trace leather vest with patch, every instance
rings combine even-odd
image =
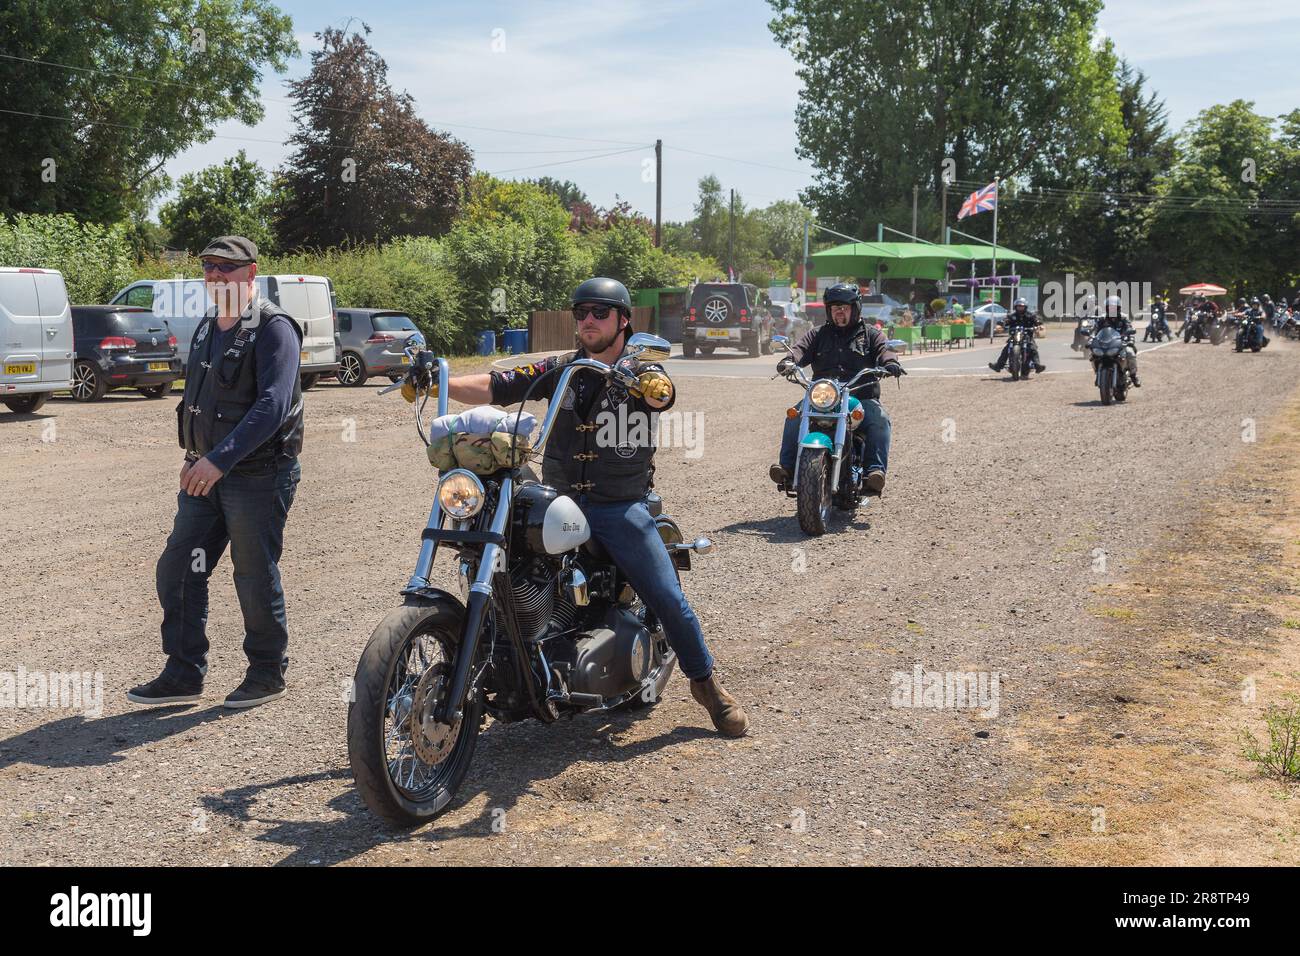
[[[643,499],[653,486],[653,460],[657,429],[657,415],[643,409],[638,401],[625,390],[611,383],[601,384],[584,418],[576,408],[573,387],[579,376],[591,374],[579,371],[574,377],[564,395],[553,395],[551,401],[560,401],[561,407],[543,456],[543,482],[575,498],[584,493],[596,503]],[[570,362],[577,356],[576,352],[562,358],[561,365]]]
[[[217,328],[215,317],[205,317],[196,330],[189,352],[184,393],[177,410],[179,441],[189,457],[202,457],[226,439],[256,402],[259,394],[254,344],[258,333],[272,322],[288,322],[301,343],[302,331],[291,316],[269,301],[260,300],[259,322],[255,325],[242,318],[234,338],[222,354],[213,356]],[[242,459],[234,468],[235,472],[263,469],[283,458],[294,458],[301,452],[303,437],[303,403],[300,378],[295,375],[289,413],[277,432]]]

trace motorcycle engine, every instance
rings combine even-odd
[[[593,694],[608,698],[625,694],[638,688],[651,671],[653,658],[651,636],[638,615],[627,608],[611,607],[601,623],[580,635],[575,642],[575,655],[569,675],[569,689],[576,693]]]

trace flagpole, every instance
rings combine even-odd
[[[992,300],[1000,305],[1000,287],[997,275],[997,250],[998,214],[1000,205],[999,186],[999,175],[995,174],[994,184],[994,210],[993,233],[992,268],[994,299]],[[994,324],[992,316],[990,316],[990,342],[993,342],[993,330]]]

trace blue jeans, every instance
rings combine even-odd
[[[864,433],[866,439],[864,465],[867,471],[886,471],[892,431],[891,422],[878,399],[862,400],[864,419],[855,431]],[[792,476],[795,470],[800,418],[786,418],[782,439],[779,461],[787,474]],[[854,430],[849,430],[846,434],[851,438]],[[802,401],[799,408],[802,413]]]
[[[661,623],[669,644],[678,657],[682,671],[689,679],[702,679],[711,673],[714,661],[706,645],[700,624],[684,595],[673,565],[644,500],[592,503],[584,494],[577,501],[587,519],[593,536],[606,550],[648,608]]]
[[[209,645],[205,632],[208,613],[208,580],[229,543],[235,583],[246,632],[243,647],[249,662],[248,675],[272,684],[280,683],[288,664],[288,637],[284,595],[278,566],[283,544],[283,531],[301,473],[297,458],[283,461],[263,474],[242,475],[232,472],[222,477],[205,498],[180,491],[174,526],[156,570],[157,593],[163,610],[162,645],[168,659],[163,674],[188,685],[201,685],[206,674]]]

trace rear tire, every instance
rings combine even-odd
[[[151,399],[160,399],[172,391],[172,382],[159,384],[150,386],[138,386],[137,389],[144,397]]]
[[[92,362],[80,361],[74,366],[71,392],[74,400],[83,403],[101,400],[108,391],[107,381],[97,367]]]
[[[41,393],[32,393],[3,399],[3,403],[14,413],[25,414],[33,413],[41,408],[53,393],[43,392]]]
[[[416,639],[426,635],[438,641],[450,666],[463,628],[464,610],[450,599],[436,601],[408,597],[405,605],[388,613],[373,633],[359,659],[353,686],[354,698],[347,712],[347,737],[349,757],[357,788],[369,809],[394,828],[409,828],[426,823],[442,812],[451,802],[469,769],[483,716],[482,696],[465,701],[461,721],[452,747],[417,794],[399,788],[391,776],[385,724],[393,708],[402,706],[396,692],[390,702],[390,690],[398,669],[407,667],[407,655]],[[405,765],[399,757],[397,763],[399,773]],[[410,760],[417,760],[412,747]]]
[[[831,506],[829,453],[822,448],[801,448],[798,468],[799,480],[797,499],[797,515],[801,529],[808,535],[819,536],[825,533]]]

